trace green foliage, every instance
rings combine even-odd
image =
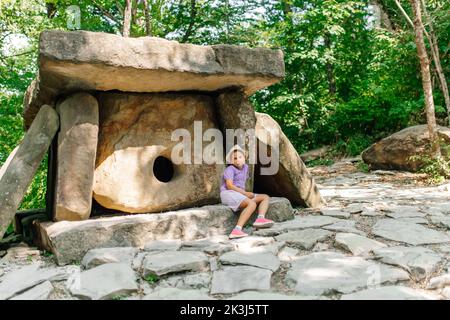
[[[357,164],[357,167],[359,171],[367,173],[369,172],[369,165],[367,164],[363,161],[359,161]]]
[[[159,281],[159,277],[156,275],[154,274],[150,274],[146,276],[145,275],[144,280],[151,284],[155,283]]]
[[[439,158],[432,157],[428,155],[416,155],[409,158],[410,161],[419,161],[422,165],[418,172],[427,174],[428,178],[428,184],[438,184],[444,182],[448,178],[450,178],[450,158],[439,157]]]
[[[333,164],[334,162],[334,160],[326,158],[317,158],[319,159],[315,159],[307,162],[304,164],[309,167],[318,166],[329,166]]]

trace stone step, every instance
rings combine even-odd
[[[80,262],[83,257],[89,250],[98,248],[131,247],[144,248],[146,243],[153,240],[168,240],[179,239],[185,241],[193,240],[218,235],[227,235],[236,223],[238,215],[234,213],[226,205],[218,204],[161,213],[108,216],[100,217],[82,221],[34,222],[36,236],[34,240],[40,249],[44,249],[53,253],[59,266],[73,262]],[[269,203],[269,208],[266,216],[276,221],[283,221],[294,218],[294,211],[287,198],[271,197]]]

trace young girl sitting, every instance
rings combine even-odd
[[[245,187],[246,181],[249,177],[248,170],[248,166],[245,162],[245,152],[239,145],[235,145],[230,151],[227,156],[227,162],[232,164],[227,166],[224,172],[220,192],[221,202],[229,206],[235,213],[242,209],[237,223],[235,227],[229,235],[230,239],[248,236],[242,229],[242,228],[254,212],[259,204],[258,211],[258,216],[253,225],[256,228],[266,228],[271,227],[275,222],[264,217],[268,209],[269,200],[269,196],[265,194],[258,194],[245,191]]]

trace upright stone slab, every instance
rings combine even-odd
[[[101,119],[93,188],[95,200],[104,207],[132,213],[145,213],[167,211],[209,204],[219,203],[220,178],[223,171],[223,163],[205,163],[202,156],[210,142],[202,140],[204,131],[218,128],[214,114],[214,103],[210,96],[202,94],[179,94],[165,93],[157,94],[101,93],[98,97]],[[181,148],[186,146],[187,152]],[[193,148],[195,152],[188,154]],[[202,149],[198,152],[197,145]]]
[[[274,163],[267,164],[261,163],[259,158],[255,171],[255,192],[263,192],[273,196],[282,196],[288,198],[293,204],[311,207],[319,207],[323,206],[325,202],[320,193],[315,183],[314,179],[311,175],[292,144],[282,131],[279,125],[273,118],[266,114],[256,112],[257,121],[255,131],[257,140],[258,154],[261,147],[269,151],[269,157],[278,162],[278,171],[273,174],[263,174],[265,169],[270,166],[274,167]],[[266,154],[265,150],[263,150],[262,154]]]
[[[33,122],[29,130],[20,144],[15,154],[9,161],[4,169],[2,168],[3,173],[0,177],[0,238],[2,237],[13,218],[38,168],[40,163],[44,157],[59,126],[59,121],[58,116],[55,110],[49,106],[44,105],[40,110]]]
[[[57,163],[55,194],[54,219],[56,221],[66,220],[71,221],[84,220],[89,218],[91,210],[94,170],[98,138],[99,113],[97,100],[89,94],[85,93],[77,93],[70,96],[57,105],[57,110],[60,116],[61,127],[58,136]]]
[[[245,144],[245,149],[249,155],[256,152],[253,134],[249,135],[246,135],[248,129],[254,130],[256,123],[256,119],[255,112],[245,93],[241,90],[232,90],[220,93],[216,100],[219,116],[219,124],[226,142],[230,144],[229,148],[236,144],[232,141],[228,141],[229,137],[226,132],[226,129],[242,129],[235,132],[235,136],[242,141],[241,144]],[[246,183],[246,190],[253,191],[254,175],[254,163],[249,163],[249,158],[246,159],[249,167],[249,178]],[[225,149],[225,154],[228,154],[228,149]]]

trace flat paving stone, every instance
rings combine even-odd
[[[297,216],[292,220],[280,223],[275,224],[273,227],[265,229],[261,229],[253,233],[254,235],[263,236],[273,236],[278,235],[284,232],[304,229],[321,227],[335,223],[341,220],[333,217],[308,215],[310,216]]]
[[[398,221],[395,219],[381,219],[376,223],[372,229],[373,234],[384,238],[413,245],[434,244],[450,242],[450,237],[444,233],[427,228],[421,225],[407,222]]]
[[[19,295],[17,295],[10,299],[11,300],[47,300],[49,296],[54,290],[54,288],[50,281],[46,281],[41,284],[36,286],[29,290]]]
[[[409,276],[407,272],[401,269],[388,266],[375,262],[366,260],[361,257],[349,257],[340,253],[330,252],[318,252],[301,257],[293,262],[290,269],[286,275],[286,283],[289,287],[294,288],[298,294],[311,296],[332,294],[337,292],[342,293],[349,293],[366,288],[371,285],[376,285],[386,283],[395,283],[401,280],[408,280]]]
[[[271,292],[246,291],[225,299],[228,300],[252,300],[256,301],[267,300],[320,300],[322,297],[312,296],[289,295],[279,293]]]
[[[320,229],[304,229],[306,230],[291,231],[282,234],[275,237],[276,241],[284,241],[288,244],[300,247],[307,250],[312,248],[317,242],[325,240],[332,236],[333,233],[329,231]]]
[[[435,300],[441,298],[437,295],[423,290],[413,289],[408,287],[402,286],[384,286],[382,287],[372,288],[349,294],[342,295],[340,300]]]
[[[378,241],[373,240],[356,234],[350,233],[337,233],[335,239],[335,243],[340,247],[341,247],[355,255],[367,256],[375,249],[386,247],[387,245]]]
[[[219,261],[224,265],[248,265],[270,270],[274,272],[280,267],[280,262],[278,258],[273,254],[269,252],[255,253],[246,253],[237,251],[233,251],[224,254],[220,256]]]
[[[213,274],[210,294],[227,294],[238,293],[245,290],[257,290],[268,291],[270,288],[270,282],[272,273],[270,270],[249,266],[232,266],[228,267],[224,267],[223,270],[215,271]]]
[[[81,264],[87,269],[108,263],[120,263],[118,262],[127,263],[131,263],[138,251],[138,248],[128,247],[118,247],[114,248],[102,248],[89,250],[83,258]]]
[[[209,267],[209,259],[203,252],[189,251],[162,251],[164,252],[148,253],[145,257],[142,266],[144,277],[151,274],[159,276],[171,273],[185,271],[206,271]]]
[[[337,222],[333,224],[322,227],[322,229],[328,230],[331,231],[338,232],[355,233],[364,236],[365,234],[364,232],[357,229],[356,230],[355,224],[356,226],[356,221],[352,220],[343,220]]]
[[[448,229],[450,229],[450,216],[431,216],[430,221],[431,219],[431,223],[437,226],[444,227]]]
[[[322,215],[327,216],[329,216],[339,218],[343,218],[347,219],[351,216],[350,212],[344,210],[339,208],[322,208],[321,211]]]
[[[137,292],[138,288],[136,280],[136,275],[130,265],[122,263],[111,263],[105,264],[83,272],[79,275],[79,281],[76,281],[68,288],[72,295],[84,299],[100,300],[109,299],[113,299],[118,296],[129,295],[132,293]]]
[[[422,247],[416,247],[394,246],[396,247],[382,248],[374,250],[375,258],[384,263],[398,266],[406,270],[414,277],[418,279],[424,278],[437,270],[438,265],[442,261],[443,257],[430,249]]]
[[[61,268],[53,269],[55,268],[40,268],[40,264],[31,264],[14,271],[11,271],[3,276],[0,283],[0,300],[4,300],[12,298],[13,296],[42,283],[46,281],[59,280],[66,275],[65,269]]]
[[[145,244],[144,249],[146,251],[174,251],[178,250],[181,246],[181,240],[177,239],[169,239],[167,240],[156,240],[150,241]]]
[[[162,280],[158,283],[159,287],[171,287],[181,289],[200,289],[205,288],[209,289],[209,286],[211,282],[212,275],[208,272],[197,273],[184,275],[178,275],[172,276],[166,279]]]

